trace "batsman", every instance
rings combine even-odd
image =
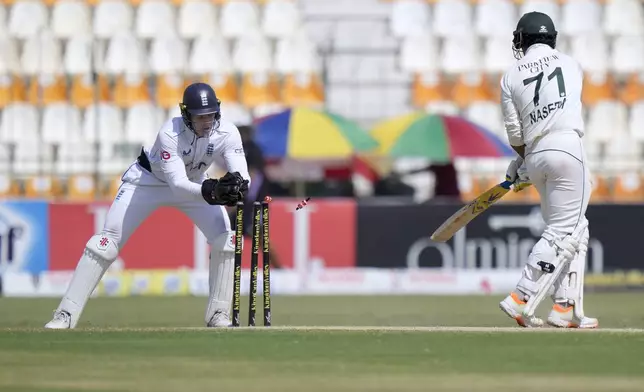
[[[542,327],[544,321],[525,310],[527,306],[535,306],[531,298],[541,298],[551,290],[554,304],[547,319],[549,325],[564,328],[596,328],[599,320],[584,316],[583,304],[584,278],[589,235],[588,222],[585,216],[591,192],[590,174],[582,140],[584,129],[581,98],[583,75],[580,65],[572,58],[556,49],[557,32],[550,16],[539,12],[530,12],[522,16],[513,35],[513,51],[518,61],[501,79],[501,103],[505,126],[510,143],[519,156],[508,167],[506,180],[513,182],[515,192],[530,184],[535,186],[540,196],[542,213],[546,228],[531,252],[515,289],[500,304],[501,310],[523,327]]]
[[[231,324],[230,313],[233,290],[234,235],[224,206],[234,206],[247,192],[250,180],[240,133],[235,125],[221,118],[220,102],[210,85],[202,83],[193,83],[185,89],[180,107],[182,116],[170,119],[162,126],[153,142],[143,147],[137,160],[123,173],[121,185],[107,215],[103,229],[91,237],[86,244],[66,292],[52,319],[44,328],[65,329],[75,328],[92,292],[135,230],[153,211],[162,206],[171,206],[185,213],[203,233],[211,246],[209,280],[210,292],[205,314],[205,322],[207,327],[225,327]],[[205,172],[214,163],[229,170],[221,179],[207,179]],[[159,227],[158,230],[172,230],[172,227]],[[170,243],[158,245],[164,247],[174,246]]]

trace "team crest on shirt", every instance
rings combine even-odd
[[[167,160],[170,159],[171,156],[169,152],[165,151],[162,151],[161,153],[161,157],[163,160]]]
[[[206,154],[208,156],[212,156],[214,152],[214,144],[210,143],[207,147]]]

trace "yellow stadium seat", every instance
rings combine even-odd
[[[632,105],[634,103],[639,101],[644,100],[644,76],[640,76],[639,74],[632,74],[627,80],[625,85],[619,92],[618,96],[621,101],[628,105]]]
[[[491,94],[487,87],[485,78],[480,74],[475,75],[460,75],[451,90],[451,98],[456,105],[462,108],[464,108],[477,101],[488,101],[492,100]]]
[[[250,108],[254,108],[261,105],[268,104],[279,103],[279,86],[277,80],[274,75],[260,74],[247,74],[249,75],[244,75],[241,88],[241,103]]]
[[[83,109],[84,109],[97,102],[110,102],[110,92],[108,80],[104,76],[99,75],[97,80],[98,88],[93,83],[91,75],[75,75],[72,80],[72,85],[70,94],[70,98],[73,104]]]
[[[2,174],[0,177],[0,197],[4,198],[11,197],[19,196],[19,187],[17,182],[12,179],[8,176]]]
[[[233,75],[212,75],[205,79],[215,90],[220,100],[223,102],[239,103],[239,96],[240,93],[238,84]]]
[[[66,80],[63,75],[41,75],[32,77],[30,81],[28,97],[29,102],[33,105],[47,105],[53,103],[67,101],[67,89]]]
[[[640,202],[644,201],[644,185],[642,176],[636,173],[626,173],[616,176],[613,191],[613,200],[619,202]]]
[[[28,198],[54,198],[60,196],[62,188],[59,180],[55,177],[43,175],[44,176],[35,176],[27,178],[24,183],[25,191],[24,196]]]
[[[286,105],[293,106],[315,106],[322,105],[325,99],[323,83],[317,75],[307,74],[303,74],[299,75],[295,74],[293,75],[287,75],[285,78],[282,94],[283,101]]]
[[[155,101],[157,105],[165,109],[168,109],[177,105],[182,99],[184,84],[183,78],[178,75],[159,75],[156,80],[156,88]]]
[[[96,186],[95,181],[93,176],[89,175],[76,175],[69,178],[67,182],[67,191],[66,196],[69,200],[80,201],[86,201],[93,200],[96,195]]]
[[[605,202],[611,200],[611,188],[609,179],[603,176],[598,175],[594,175],[592,179],[592,192],[590,200],[591,203],[598,202]]]
[[[584,105],[592,106],[601,101],[606,100],[615,100],[615,83],[614,79],[610,74],[600,75],[593,75],[587,74],[585,77],[582,93],[582,101]]]
[[[420,108],[424,108],[428,103],[447,100],[447,96],[446,92],[447,88],[446,86],[437,75],[430,75],[428,78],[423,75],[417,74],[414,79],[412,90],[412,100],[415,107]]]
[[[25,84],[22,78],[18,77],[4,76],[0,78],[0,109],[11,103],[18,101],[22,102],[26,101],[27,96],[26,91]]]
[[[147,82],[145,77],[141,75],[134,76],[121,76],[117,77],[116,84],[113,93],[114,101],[117,106],[127,108],[137,103],[150,101],[150,97]]]
[[[486,78],[486,88],[493,102],[500,102],[501,98],[501,92],[500,77],[494,77],[489,74]]]
[[[102,193],[103,198],[110,200],[114,199],[116,196],[118,192],[118,190],[122,183],[121,178],[121,176],[116,176],[109,179],[105,188],[104,186],[104,190]]]
[[[212,86],[215,91],[218,98],[223,102],[239,103],[239,87],[234,75],[222,75],[202,75],[200,76],[186,77],[184,84],[184,88],[193,83],[200,82],[207,83]]]

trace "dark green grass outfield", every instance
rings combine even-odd
[[[42,327],[57,304],[56,299],[0,299],[0,391],[363,391],[644,391],[644,332],[632,329],[644,329],[644,294],[590,294],[586,300],[587,313],[599,317],[603,331],[535,331],[516,328],[498,309],[498,297],[274,297],[273,329],[206,330],[201,328],[205,298],[156,298],[92,299],[77,331],[44,331]],[[353,326],[349,328],[294,328],[290,326]],[[436,330],[425,327],[444,326]]]

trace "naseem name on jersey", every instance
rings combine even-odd
[[[563,100],[554,102],[540,108],[535,109],[534,111],[529,114],[530,116],[531,125],[548,117],[550,113],[558,109],[563,109],[566,101],[565,97]]]

